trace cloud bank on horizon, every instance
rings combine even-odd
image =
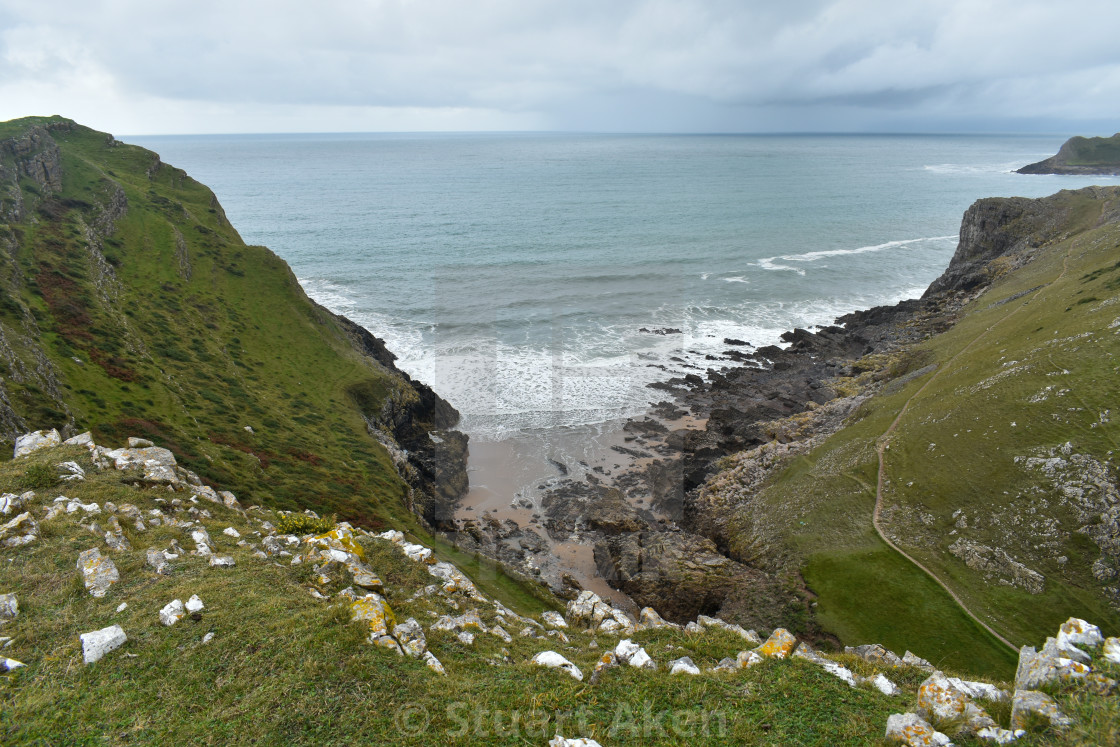
[[[0,120],[35,114],[61,114],[118,134],[242,132],[464,130],[539,130],[721,132],[824,131],[1068,131],[1089,126],[1106,135],[1120,129],[1120,5],[1113,0],[791,0],[778,3],[746,0],[320,0],[314,3],[285,0],[110,0],[0,0]]]

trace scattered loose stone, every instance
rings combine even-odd
[[[546,625],[556,628],[568,628],[568,624],[564,617],[557,612],[553,611],[547,611],[542,614],[542,619]]]
[[[127,602],[122,602],[116,609],[117,614],[118,613],[123,612],[128,606]]]
[[[223,534],[231,537],[237,539],[241,536],[237,529],[233,527],[227,527],[223,532]]]
[[[897,696],[902,694],[902,690],[884,675],[880,673],[873,678],[868,679],[871,685],[885,695],[892,697]]]
[[[1057,702],[1047,694],[1037,691],[1017,690],[1013,696],[1011,718],[1011,729],[1016,730],[1030,730],[1040,720],[1044,720],[1047,724],[1058,727],[1069,726],[1073,721],[1060,712]]]
[[[67,461],[56,464],[57,468],[64,473],[60,475],[60,479],[65,481],[84,480],[85,476],[85,472],[83,468],[75,462],[71,461]]]
[[[19,458],[45,448],[52,448],[61,444],[61,436],[55,428],[48,431],[36,431],[19,436],[16,440],[14,450],[13,458]]]
[[[770,658],[784,658],[792,652],[797,642],[795,637],[784,628],[777,628],[767,640],[755,650],[759,655]]]
[[[426,651],[426,639],[422,627],[414,618],[409,618],[406,622],[395,626],[392,632],[406,654],[414,658],[422,656]]]
[[[755,651],[742,651],[737,654],[736,660],[736,667],[740,669],[747,668],[759,663],[764,659]]]
[[[671,675],[681,674],[700,675],[700,669],[693,662],[690,657],[685,656],[670,662],[669,665]]]
[[[828,659],[814,650],[810,645],[802,641],[792,655],[795,657],[809,661],[819,666],[845,682],[852,687],[856,687],[856,679],[852,672],[838,663]]]
[[[595,666],[590,680],[591,684],[596,684],[601,676],[601,673],[607,669],[619,667],[619,659],[613,651],[608,651],[600,657]]]
[[[98,661],[107,653],[118,648],[126,642],[127,637],[120,625],[114,625],[109,627],[80,635],[83,652],[84,661],[87,665]]]
[[[1061,625],[1057,638],[1058,648],[1063,650],[1071,649],[1076,645],[1082,645],[1093,647],[1101,645],[1104,639],[1099,628],[1082,619],[1071,617]]]
[[[681,629],[680,625],[666,621],[651,607],[644,607],[639,614],[639,625],[647,629],[655,629],[666,628]]]
[[[886,738],[890,741],[903,743],[909,747],[947,747],[953,744],[948,736],[935,730],[930,724],[915,713],[892,714],[888,719],[886,730]]]
[[[212,542],[206,529],[195,529],[191,531],[191,537],[196,545],[196,554],[203,556],[210,555]]]
[[[201,644],[208,644],[216,635],[212,632],[207,632],[201,640]]]
[[[701,631],[709,627],[713,627],[735,633],[745,640],[756,646],[762,645],[762,638],[753,630],[746,630],[737,624],[730,624],[720,619],[704,615],[699,615],[696,621],[696,625]]]
[[[471,633],[466,631],[462,631],[457,634],[457,639],[462,643],[469,646],[473,644],[475,636]]]
[[[167,556],[165,552],[156,548],[148,548],[146,552],[146,564],[158,574],[165,575],[169,575],[170,569],[167,560]]]
[[[855,655],[868,662],[880,666],[898,667],[906,663],[904,658],[901,659],[895,654],[881,645],[877,644],[867,644],[854,647],[844,647],[844,653]]]
[[[446,671],[442,664],[429,650],[424,653],[424,660],[426,665],[432,670],[442,675],[446,675]]]
[[[535,655],[531,661],[533,664],[550,668],[559,668],[564,670],[575,679],[581,681],[583,680],[583,675],[579,668],[560,654],[553,651],[544,651]]]
[[[369,630],[369,640],[374,643],[379,638],[385,636],[396,626],[395,615],[385,599],[376,593],[368,593],[351,604],[352,621],[360,621],[366,623]]]
[[[0,537],[3,541],[3,545],[7,547],[18,547],[28,544],[36,539],[39,533],[39,526],[29,512],[24,512],[0,527]]]
[[[186,613],[183,602],[179,599],[175,599],[163,607],[159,612],[159,617],[162,624],[168,627],[172,626],[184,617]]]
[[[919,688],[917,699],[918,712],[925,717],[945,721],[960,721],[968,733],[976,733],[981,729],[998,727],[994,720],[982,709],[971,702],[968,692],[960,686],[960,681],[955,678],[948,678],[939,671],[935,671]]]
[[[1120,664],[1120,638],[1114,637],[1109,637],[1104,642],[1102,653],[1105,659],[1110,662]]]
[[[933,671],[934,667],[931,663],[907,650],[902,658],[903,663],[909,666],[923,669],[929,671]]]
[[[548,744],[548,747],[602,747],[595,739],[579,738],[568,739],[557,733]]]
[[[18,601],[15,593],[0,594],[0,623],[14,619],[18,616]]]
[[[230,556],[220,556],[210,555],[209,565],[212,567],[232,567],[236,565],[235,560]]]
[[[1025,646],[1020,649],[1020,656],[1015,678],[1015,689],[1032,690],[1052,682],[1084,677],[1091,671],[1087,665],[1061,655],[1057,649],[1055,640],[1053,645],[1044,646],[1043,651],[1036,651],[1034,647]],[[1055,639],[1047,639],[1049,644]]]
[[[205,606],[201,599],[196,595],[192,595],[186,603],[185,606],[187,612],[193,613],[198,612],[205,608]]]
[[[85,586],[93,597],[98,598],[104,597],[113,583],[119,581],[119,572],[111,559],[102,557],[98,548],[92,548],[81,553],[77,562],[77,569],[82,572]]]
[[[25,664],[16,660],[5,657],[0,657],[0,673],[8,673],[18,668],[26,666]]]

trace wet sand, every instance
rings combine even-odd
[[[577,579],[582,586],[623,607],[635,609],[633,602],[624,594],[611,588],[596,572],[591,542],[575,535],[564,541],[554,541],[545,530],[540,502],[545,492],[565,479],[580,480],[589,475],[608,483],[630,470],[642,470],[661,456],[649,450],[630,432],[624,429],[626,421],[618,420],[600,424],[524,432],[501,441],[471,440],[468,466],[469,492],[460,503],[454,518],[469,519],[488,515],[499,520],[511,519],[520,526],[533,529],[549,543],[552,555],[557,558],[562,569]],[[682,428],[703,428],[704,420],[687,415],[674,420],[657,419],[671,430]],[[633,501],[638,508],[651,512],[650,498]],[[644,456],[618,452],[616,447],[651,454]]]

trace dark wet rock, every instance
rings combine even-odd
[[[682,624],[701,614],[713,615],[720,610],[737,586],[750,586],[758,582],[767,583],[763,574],[727,558],[719,553],[714,543],[700,536],[681,532],[643,532],[620,534],[607,537],[595,544],[595,559],[598,572],[612,587],[624,592],[638,605],[654,607],[667,619]]]
[[[546,515],[545,527],[554,539],[563,539],[578,531],[595,531],[607,533],[636,532],[647,529],[653,520],[651,516],[629,504],[620,489],[574,481],[566,481],[545,494],[541,503]]]

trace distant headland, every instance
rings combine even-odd
[[[1016,171],[1022,174],[1053,174],[1076,175],[1096,174],[1105,175],[1120,175],[1120,132],[1110,137],[1094,137],[1088,138],[1077,136],[1071,138],[1064,143],[1056,155],[1045,160],[1022,167]]]

